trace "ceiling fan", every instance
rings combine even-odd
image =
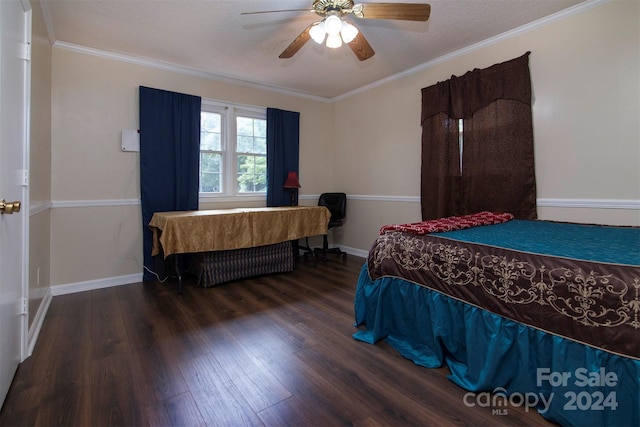
[[[326,40],[326,45],[331,48],[336,48],[341,46],[343,42],[348,44],[359,60],[363,61],[372,57],[376,53],[362,34],[353,24],[344,18],[349,15],[362,19],[383,19],[417,21],[427,21],[430,15],[430,5],[418,3],[372,3],[356,4],[351,0],[313,0],[312,9],[297,9],[254,12],[247,12],[242,14],[302,11],[307,11],[315,13],[324,19],[309,25],[279,56],[279,58],[291,58],[310,38],[320,44]]]

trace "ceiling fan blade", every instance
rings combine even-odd
[[[372,57],[375,53],[373,49],[361,32],[360,31],[352,41],[348,43],[350,47],[360,61],[363,61]]]
[[[362,9],[362,16],[356,15],[357,16],[366,19],[388,19],[397,20],[420,21],[428,21],[430,14],[430,4],[406,3],[366,3],[361,5]]]
[[[279,55],[279,58],[291,58],[310,38],[309,32],[313,24],[311,24]]]
[[[291,12],[309,12],[309,11],[313,12],[313,10],[307,9],[289,9],[287,10],[275,10],[263,11],[245,12],[241,12],[240,15],[263,14],[268,13]]]

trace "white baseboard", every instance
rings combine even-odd
[[[117,286],[125,285],[142,281],[143,277],[142,272],[137,274],[133,274],[109,278],[86,281],[59,285],[51,286],[51,294],[55,296],[68,294]]]
[[[51,289],[47,289],[41,302],[32,324],[28,332],[27,349],[27,353],[24,358],[29,357],[32,353],[36,343],[42,326],[52,299],[52,294],[50,290]]]
[[[340,245],[339,247],[345,252],[349,254],[363,258],[367,258],[369,253],[367,251],[359,249]]]

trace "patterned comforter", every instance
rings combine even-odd
[[[567,241],[567,249],[559,248],[560,244],[551,244],[550,254],[536,252],[536,232],[531,233],[531,229],[549,223],[544,221],[516,221],[473,228],[472,242],[464,241],[464,232],[424,234],[384,229],[370,250],[367,265],[372,280],[384,276],[399,277],[521,323],[610,352],[640,360],[640,263],[635,252],[640,250],[640,229],[596,226],[598,238],[589,237],[591,233],[583,233],[585,241],[581,242],[576,234],[563,237],[554,227],[550,234],[560,242]],[[525,227],[532,243],[516,237],[507,249],[494,244],[501,229],[511,232],[518,227]],[[614,247],[613,255],[609,255],[598,245]],[[612,230],[616,233],[608,242],[601,237]],[[567,223],[568,230],[572,231],[577,225]],[[621,243],[619,235],[629,240]],[[555,227],[564,227],[561,223],[553,223]],[[604,261],[597,260],[601,253]],[[485,233],[487,238],[477,236]]]

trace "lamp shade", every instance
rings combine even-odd
[[[322,21],[314,24],[311,28],[309,32],[309,34],[314,41],[319,44],[323,43],[326,34],[324,21]]]
[[[342,39],[340,35],[339,34],[335,35],[327,35],[326,46],[333,49],[338,48],[342,46]]]
[[[334,36],[339,34],[342,26],[342,20],[338,16],[334,15],[329,15],[324,21],[324,29],[326,33],[330,36]]]
[[[341,34],[342,38],[345,43],[349,43],[354,40],[358,33],[358,29],[353,25],[347,21],[343,21],[342,24],[341,30]]]
[[[285,188],[300,188],[301,186],[298,180],[298,177],[297,172],[290,171],[292,172],[288,172],[288,175],[286,180],[283,186]]]

